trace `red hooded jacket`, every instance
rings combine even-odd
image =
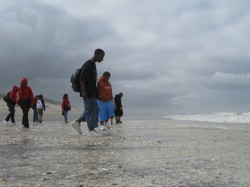
[[[12,89],[9,93],[9,97],[8,97],[10,101],[11,102],[15,104],[17,100],[17,93],[19,89],[19,86],[18,88],[15,84]]]
[[[27,99],[30,98],[31,103],[34,104],[35,104],[35,99],[33,95],[32,89],[28,86],[28,82],[27,78],[23,78],[21,81],[21,83],[20,87],[18,91],[18,97],[17,104],[19,104],[21,100]]]

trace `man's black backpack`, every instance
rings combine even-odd
[[[89,60],[90,61],[85,62],[82,67],[76,70],[75,73],[72,74],[71,78],[72,88],[75,92],[79,92],[81,91],[80,82],[80,78],[82,70],[83,69],[87,67],[85,66],[88,66],[90,62],[91,61],[93,62],[93,60]]]
[[[80,77],[82,69],[83,68],[80,68],[76,70],[75,73],[73,73],[71,77],[72,89],[76,92],[80,92],[81,89],[80,84]]]

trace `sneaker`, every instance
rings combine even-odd
[[[99,132],[94,129],[93,130],[89,130],[89,135],[95,136],[99,136],[101,134]]]
[[[76,130],[78,134],[82,135],[82,132],[80,127],[80,123],[75,121],[74,120],[71,124],[72,126],[75,130],[75,132]]]
[[[106,129],[105,125],[101,125],[101,130],[106,130]]]
[[[3,123],[7,125],[8,125],[8,121],[4,120]]]
[[[110,126],[108,122],[106,122],[105,125],[109,130],[110,128]]]

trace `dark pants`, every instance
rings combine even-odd
[[[21,100],[20,105],[21,110],[22,108],[23,115],[22,120],[22,124],[25,128],[29,128],[29,122],[28,115],[31,105],[30,99],[23,99],[25,100]]]
[[[10,102],[8,102],[7,105],[9,109],[9,113],[5,119],[5,121],[9,121],[11,118],[12,123],[15,123],[15,118],[14,120],[15,112],[15,104]]]

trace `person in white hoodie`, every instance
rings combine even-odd
[[[39,123],[42,123],[43,111],[44,107],[43,106],[41,95],[40,94],[37,98],[37,102],[36,105],[37,109],[38,119]]]

